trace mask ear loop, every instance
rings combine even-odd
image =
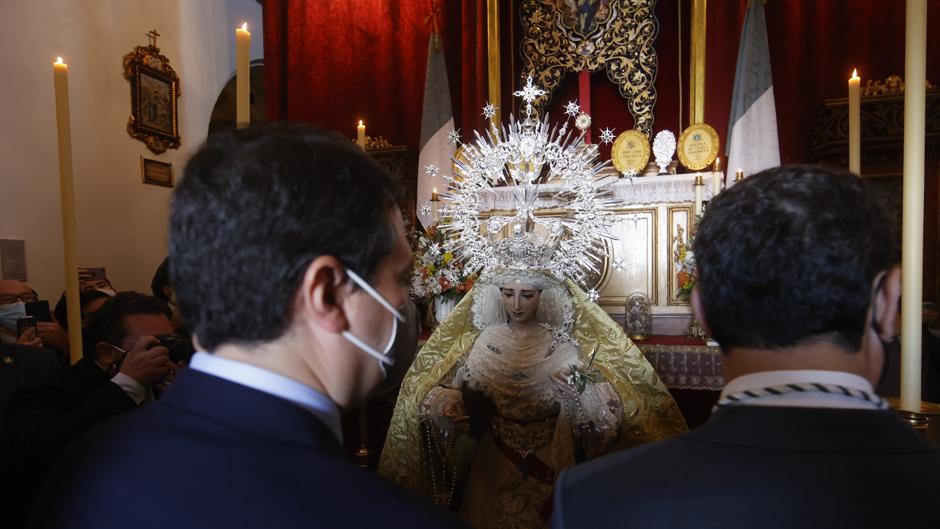
[[[397,334],[398,322],[400,321],[404,322],[404,318],[401,314],[399,310],[395,308],[367,282],[350,269],[347,268],[347,273],[354,282],[393,315],[393,326],[388,343],[385,348],[386,354],[381,353],[348,331],[342,331],[342,336],[379,362],[379,366],[382,372],[383,376],[387,376],[386,366],[394,364],[394,360],[388,357],[387,353],[391,348],[394,343]]]
[[[350,269],[347,268],[346,272],[353,281],[360,287],[365,290],[378,302],[391,313],[392,313],[397,320],[404,323],[404,318],[398,309],[394,307],[380,294],[367,282]]]
[[[875,319],[875,302],[876,304],[878,294],[882,289],[884,285],[884,280],[887,276],[887,271],[882,271],[875,281],[873,287],[869,305],[872,312],[872,317],[871,326],[884,347],[892,343],[896,340],[896,336],[893,336],[891,340],[883,340],[881,337],[883,329],[881,328],[881,324]]]

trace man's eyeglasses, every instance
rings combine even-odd
[[[35,293],[29,292],[28,293],[18,294],[0,294],[0,305],[12,304],[18,302],[16,301],[21,301],[25,303],[29,303],[38,301],[38,297]]]

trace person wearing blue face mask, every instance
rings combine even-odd
[[[346,139],[305,126],[281,124],[221,133],[211,136],[190,161],[172,199],[169,240],[170,279],[184,324],[191,332],[198,351],[158,402],[90,432],[47,480],[47,489],[34,505],[34,526],[102,527],[132,519],[135,529],[165,528],[166,517],[141,515],[172,507],[173,525],[188,527],[376,527],[389,521],[415,528],[462,527],[448,512],[422,501],[354,465],[344,453],[339,410],[360,408],[380,389],[394,384],[410,363],[415,350],[416,323],[406,297],[413,260],[396,200],[398,182]],[[101,447],[115,442],[132,450],[102,451]],[[151,463],[138,454],[159,454]]]
[[[20,337],[17,333],[17,321],[26,316],[25,303],[38,301],[37,293],[23,282],[14,280],[0,280],[0,343],[17,343],[30,346],[41,347],[42,342],[35,329],[31,328]]]
[[[63,366],[68,365],[68,337],[65,331],[54,318],[52,321],[38,321],[35,327],[28,327],[22,334],[18,333],[17,321],[26,316],[26,303],[38,301],[38,294],[24,282],[15,280],[0,280],[0,343],[15,343],[32,347],[47,347],[55,350]]]

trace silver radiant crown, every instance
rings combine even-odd
[[[620,202],[610,199],[604,188],[615,180],[617,176],[603,177],[598,175],[610,161],[598,162],[598,146],[584,142],[584,136],[591,118],[566,105],[566,114],[575,119],[575,130],[570,130],[567,122],[554,126],[550,125],[547,117],[539,119],[532,106],[533,101],[545,93],[529,76],[525,86],[514,94],[525,102],[525,117],[519,122],[511,115],[508,124],[500,127],[492,121],[495,113],[488,102],[483,115],[490,120],[490,128],[483,134],[476,132],[473,142],[462,143],[456,133],[452,138],[462,146],[461,153],[454,161],[455,174],[446,178],[449,188],[442,197],[446,203],[440,212],[444,218],[440,226],[454,241],[453,253],[464,262],[468,273],[497,267],[548,271],[559,279],[570,278],[580,282],[598,271],[606,255],[605,240],[615,238],[608,232],[615,219],[611,209]],[[507,215],[494,216],[484,221],[479,217],[484,195],[501,185],[509,186],[516,202],[516,208]],[[563,185],[552,187],[552,216],[541,215],[535,210],[541,187],[547,183]]]

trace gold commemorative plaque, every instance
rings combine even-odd
[[[719,138],[714,128],[704,123],[699,123],[690,126],[683,131],[678,140],[677,154],[680,162],[685,168],[694,171],[698,171],[708,168],[718,156],[719,148]]]
[[[648,137],[642,132],[634,129],[623,132],[616,139],[613,144],[611,152],[611,158],[614,165],[621,175],[633,170],[636,174],[641,174],[646,167],[650,157],[650,145]]]

